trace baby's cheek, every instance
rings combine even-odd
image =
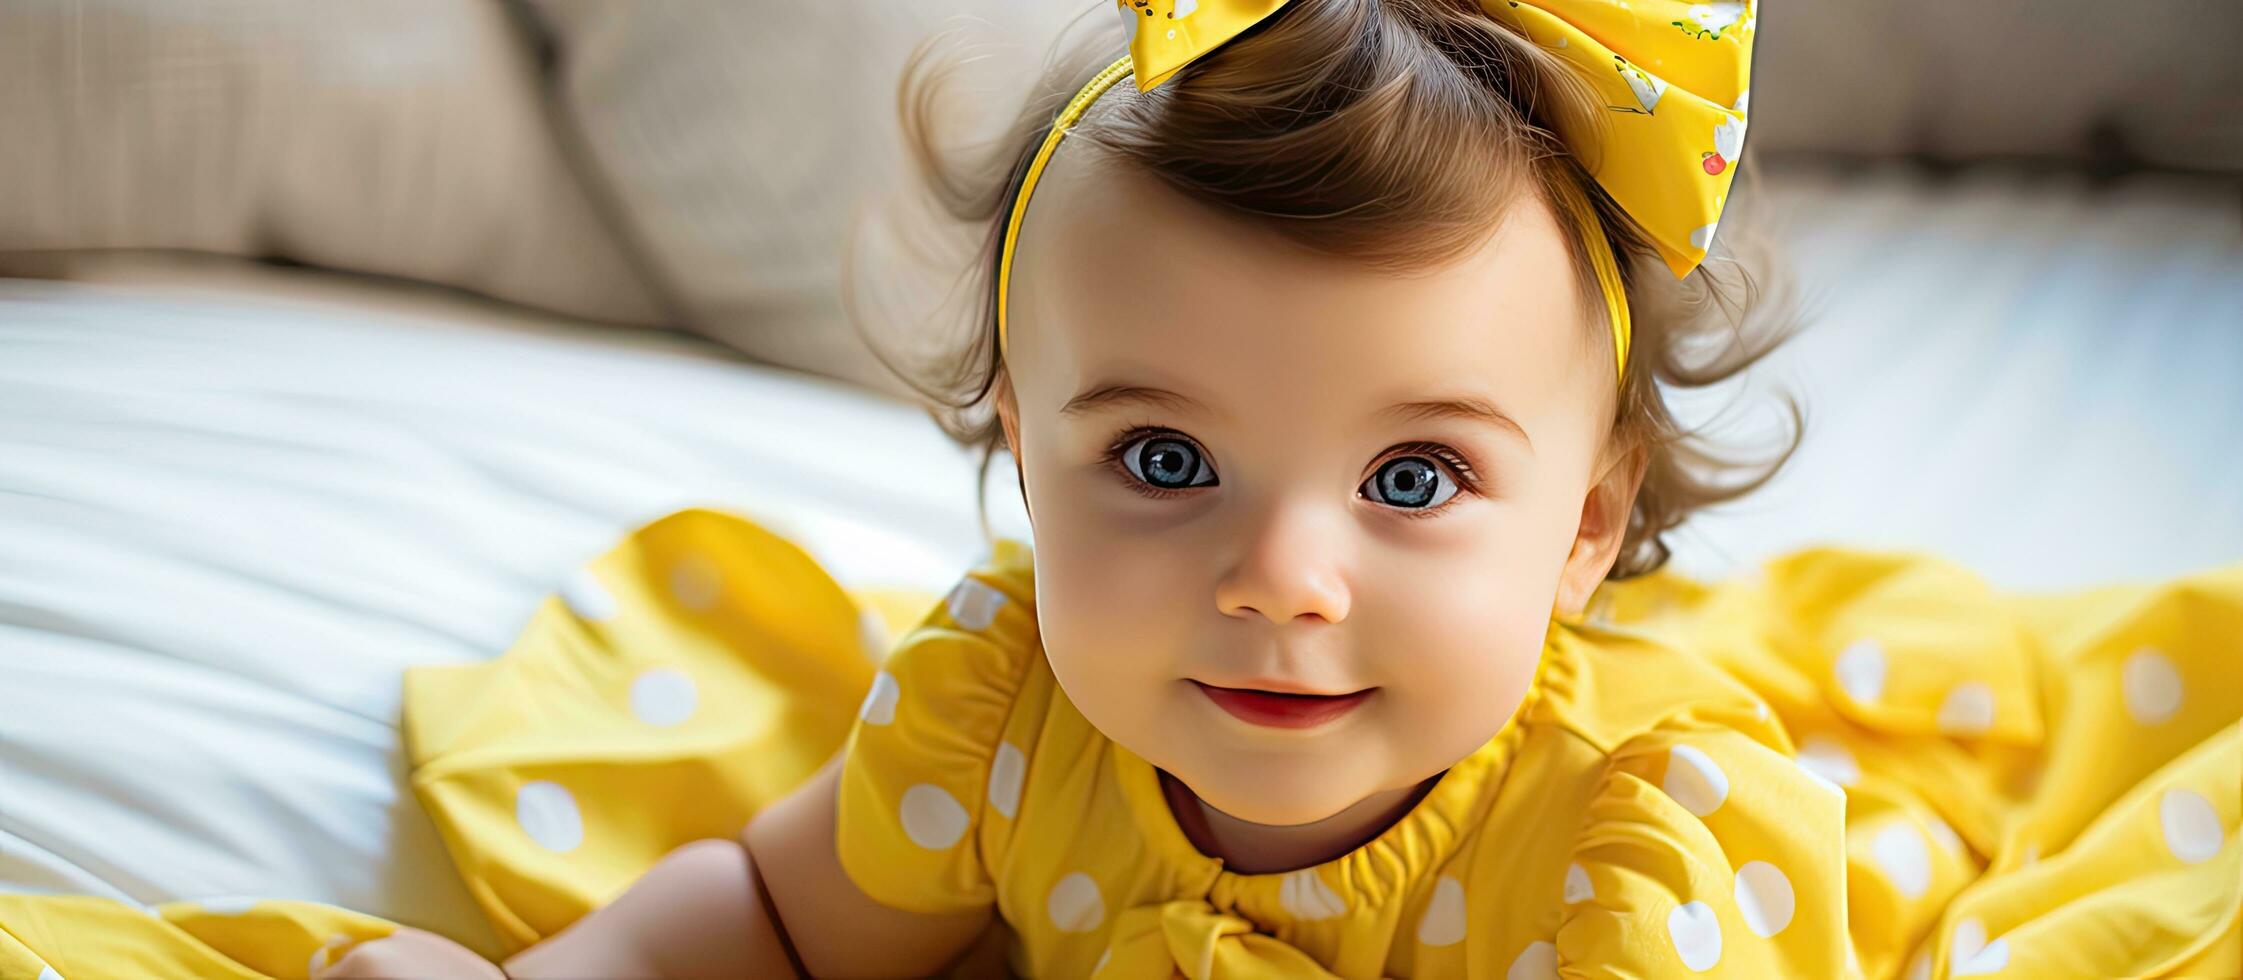
[[[1051,668],[1069,695],[1095,721],[1103,707],[1142,712],[1161,687],[1183,677],[1182,653],[1192,648],[1185,631],[1198,607],[1179,593],[1178,576],[1158,574],[1158,565],[1147,566],[1122,553],[1127,547],[1116,542],[1114,547],[1049,547],[1038,550],[1038,623]]]
[[[1502,727],[1531,683],[1549,625],[1548,596],[1533,597],[1485,572],[1431,583],[1428,587],[1389,597],[1392,606],[1380,618],[1386,636],[1375,642],[1402,706],[1423,722],[1429,735],[1466,745],[1465,752]]]

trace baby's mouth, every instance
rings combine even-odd
[[[1365,701],[1378,688],[1368,688],[1344,694],[1325,695],[1215,686],[1194,680],[1193,684],[1212,702],[1240,720],[1259,726],[1290,729],[1310,729],[1334,721],[1350,712]]]

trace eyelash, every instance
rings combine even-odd
[[[1151,486],[1139,480],[1129,470],[1123,456],[1125,451],[1139,440],[1152,435],[1172,435],[1191,444],[1205,456],[1205,450],[1196,441],[1175,430],[1153,425],[1140,424],[1127,427],[1116,436],[1103,453],[1102,462],[1114,470],[1131,490],[1152,499],[1172,499],[1186,494],[1189,490]],[[1449,469],[1451,477],[1457,481],[1459,492],[1479,496],[1485,494],[1483,481],[1468,461],[1447,446],[1436,443],[1420,441],[1396,446],[1371,467],[1372,475],[1392,460],[1414,456],[1429,457],[1438,461]],[[1389,508],[1405,519],[1418,520],[1438,515],[1449,509],[1455,498],[1452,494],[1451,501],[1434,508]]]
[[[1129,470],[1123,453],[1140,439],[1157,434],[1173,434],[1192,443],[1195,448],[1200,448],[1197,443],[1170,429],[1149,425],[1140,424],[1127,427],[1115,437],[1103,453],[1103,462],[1116,472],[1125,486],[1146,497],[1164,500],[1183,496],[1188,491],[1181,489],[1155,487],[1141,481]]]
[[[1459,493],[1437,507],[1416,509],[1406,508],[1388,508],[1404,518],[1414,520],[1427,519],[1445,512],[1452,506],[1457,496],[1467,493],[1477,496],[1482,495],[1482,480],[1469,462],[1448,447],[1437,443],[1420,441],[1399,446],[1372,466],[1371,471],[1374,476],[1381,467],[1394,460],[1414,456],[1436,459],[1447,467],[1458,485]]]

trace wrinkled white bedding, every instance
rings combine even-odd
[[[971,462],[915,410],[828,383],[749,366],[682,337],[571,326],[398,285],[274,271],[133,284],[0,281],[0,888],[88,892],[144,901],[241,895],[319,899],[414,923],[475,923],[432,830],[404,787],[394,725],[403,668],[491,657],[504,648],[542,596],[634,524],[685,504],[708,503],[763,517],[804,543],[846,583],[941,587],[979,552]],[[2243,225],[2233,184],[2134,180],[2102,193],[2065,178],[1974,177],[1946,187],[1888,172],[1847,178],[1795,173],[1769,190],[1820,315],[1813,330],[1753,376],[1806,392],[1811,437],[1784,477],[1741,505],[1692,523],[1676,538],[1678,569],[1708,577],[1815,540],[1935,550],[2017,589],[2172,575],[2243,557]],[[1765,429],[1770,412],[1746,394],[1743,430]],[[1016,503],[994,507],[1000,530],[1022,534]]]
[[[1808,415],[1808,439],[1781,476],[1753,496],[1677,529],[1675,567],[1710,576],[1783,550],[1818,542],[1928,551],[1958,561],[2006,589],[2049,590],[2158,578],[2207,568],[2243,557],[2243,188],[2237,179],[2136,176],[2102,186],[2072,175],[1968,172],[1943,182],[1897,167],[1845,175],[1807,170],[1777,171],[1756,201],[1795,264],[1811,326],[1735,388],[1686,402],[1685,416],[1705,419],[1724,398],[1738,396],[1741,434],[1765,429],[1775,410],[1756,390],[1772,383],[1801,393]]]
[[[560,325],[429,292],[277,270],[214,284],[118,286],[0,280],[0,886],[158,900],[236,895],[321,899],[411,922],[478,922],[403,782],[395,721],[406,666],[487,659],[505,649],[542,596],[635,524],[688,504],[709,503],[761,517],[808,546],[845,583],[944,589],[981,550],[973,508],[973,463],[915,409],[829,382],[749,365],[686,337]]]

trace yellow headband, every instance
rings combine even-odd
[[[1707,255],[1742,148],[1755,14],[1753,1],[1692,3],[1672,0],[1478,0],[1483,12],[1569,62],[1602,94],[1611,116],[1597,132],[1559,132],[1560,138],[1578,151],[1595,142],[1593,178],[1647,233],[1677,277],[1685,276]],[[1124,75],[1135,74],[1141,91],[1152,90],[1184,66],[1276,12],[1287,0],[1115,0],[1129,37],[1130,54],[1099,72],[1062,110],[1033,159],[1013,200],[1000,251],[996,306],[1000,352],[1006,345],[1009,282],[1014,250],[1031,192],[1062,138],[1094,102]],[[1581,231],[1613,331],[1617,377],[1624,378],[1632,324],[1618,263],[1590,201],[1581,189],[1560,181],[1557,205]]]

